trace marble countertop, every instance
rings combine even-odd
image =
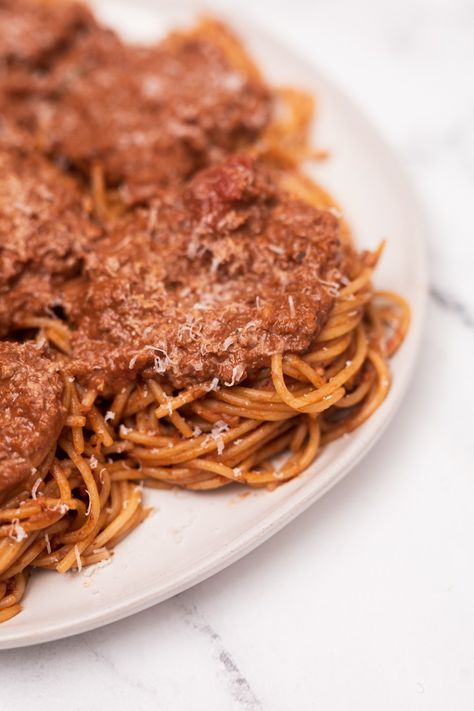
[[[470,0],[330,0],[240,0],[239,7],[266,24],[272,33],[311,59],[355,99],[389,140],[410,173],[429,221],[430,300],[418,374],[398,415],[374,449],[343,482],[278,535],[232,567],[179,596],[134,617],[78,637],[36,647],[0,653],[0,709],[27,708],[76,711],[136,710],[197,711],[381,710],[471,711],[474,706],[474,422],[472,401],[474,349],[474,228],[470,211],[474,204],[474,3]]]

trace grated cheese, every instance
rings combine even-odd
[[[338,296],[339,294],[340,285],[337,283],[332,281],[326,280],[319,278],[319,282],[323,285],[327,287],[329,292],[331,296]]]
[[[149,232],[153,232],[156,226],[158,214],[157,206],[153,206],[150,210],[148,224],[148,230]]]
[[[216,442],[217,446],[217,452],[220,456],[224,450],[225,445],[222,436],[222,434],[230,429],[229,424],[222,420],[218,420],[214,425],[210,433],[210,437]]]
[[[77,568],[78,572],[82,572],[82,562],[78,546],[77,543],[74,547],[74,549],[76,560]]]
[[[270,246],[269,244],[269,249],[276,254],[280,255],[284,255],[284,249],[281,247],[280,246],[271,244]]]
[[[213,256],[210,269],[211,274],[216,273],[218,269],[221,262],[220,261],[217,257]]]
[[[211,382],[210,385],[206,388],[208,392],[216,390],[219,388],[219,379],[216,377],[214,377]]]
[[[243,374],[245,369],[243,365],[241,364],[240,364],[232,368],[232,378],[230,382],[226,382],[223,384],[227,387],[231,387],[234,386],[237,381],[239,381]]]
[[[290,311],[290,315],[293,320],[296,316],[296,313],[294,301],[292,294],[291,296],[288,296],[288,302]]]
[[[130,370],[134,368],[135,365],[138,358],[138,354],[137,354],[130,359],[128,367]]]
[[[154,368],[156,372],[160,374],[165,373],[168,368],[173,365],[173,361],[169,356],[166,350],[161,347],[156,346],[152,345],[148,345],[144,348],[152,351],[155,353],[154,364]],[[164,354],[161,357],[158,353]]]
[[[236,91],[242,88],[245,83],[245,79],[239,74],[235,72],[231,72],[223,76],[221,82],[221,86],[225,89],[229,91]]]
[[[17,519],[13,519],[12,524],[13,531],[11,532],[9,537],[16,542],[19,543],[26,539],[28,537],[26,532],[24,528],[20,525],[18,517]]]
[[[105,415],[104,420],[105,422],[112,421],[115,419],[115,412],[108,410]]]
[[[34,501],[37,497],[38,489],[42,482],[42,478],[38,478],[35,482],[32,488],[31,493],[32,499],[34,499]]]
[[[57,512],[59,512],[64,515],[65,514],[69,511],[69,508],[67,504],[63,504],[61,503],[62,504],[57,504],[53,506],[48,508],[47,510]]]

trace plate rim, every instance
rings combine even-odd
[[[349,446],[338,455],[341,462],[330,479],[322,486],[312,486],[309,478],[307,485],[285,500],[261,522],[256,523],[214,552],[197,562],[195,566],[177,575],[165,585],[158,583],[145,591],[141,590],[110,607],[103,605],[96,610],[92,608],[76,620],[46,623],[41,630],[32,633],[8,627],[8,622],[0,626],[0,650],[26,647],[61,639],[102,627],[145,610],[200,583],[241,559],[266,541],[300,515],[338,483],[365,457],[388,427],[404,399],[419,360],[428,293],[428,274],[426,241],[425,237],[428,233],[427,221],[416,189],[390,143],[359,107],[357,100],[340,88],[337,82],[315,63],[290,45],[286,45],[279,35],[268,31],[252,16],[239,10],[239,15],[227,8],[218,10],[208,5],[214,15],[233,24],[246,41],[244,25],[264,40],[277,45],[289,53],[321,82],[326,85],[342,104],[347,104],[382,152],[392,171],[399,178],[400,190],[407,202],[406,209],[412,215],[413,229],[413,258],[417,278],[415,302],[410,303],[411,315],[409,338],[403,346],[410,348],[405,368],[397,377],[397,385],[391,389],[387,402],[390,406],[381,417],[371,416],[371,434],[360,441],[354,454]],[[207,8],[195,0],[179,0],[177,4],[199,12]],[[153,9],[158,13],[174,3],[169,0],[160,0],[153,3]],[[139,0],[139,4],[149,7],[151,3],[147,0]],[[118,0],[124,5],[131,0]]]

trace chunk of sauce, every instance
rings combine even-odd
[[[87,12],[79,7],[49,6],[50,24],[44,23],[45,8],[33,10],[35,3],[21,0],[17,12],[8,1],[4,8],[0,0],[0,26],[5,27],[11,14],[14,38],[1,47],[3,33],[0,29],[0,110],[31,130],[45,153],[67,162],[89,177],[94,164],[101,164],[108,186],[120,187],[122,199],[129,203],[143,202],[159,190],[186,180],[201,168],[219,161],[227,154],[253,142],[269,123],[272,105],[271,94],[263,82],[233,60],[212,36],[193,31],[173,34],[153,47],[125,46],[114,33],[98,25]],[[20,31],[24,37],[19,44]]]
[[[118,223],[97,251],[86,259],[87,278],[64,295],[69,316],[74,325],[71,372],[83,383],[107,392],[116,391],[141,374],[158,378],[180,388],[217,377],[221,383],[234,384],[263,366],[268,366],[272,353],[307,351],[324,324],[334,301],[334,286],[341,282],[348,252],[341,244],[338,221],[329,211],[320,211],[279,189],[278,174],[247,157],[237,156],[198,174],[185,191],[169,195],[146,209],[136,211]]]
[[[7,67],[11,69],[21,66],[33,69],[46,69],[71,41],[76,36],[90,31],[96,24],[90,11],[83,5],[76,2],[40,2],[36,0],[0,0],[0,69]]]
[[[62,402],[63,383],[57,372],[57,366],[41,355],[36,345],[29,343],[21,344],[5,341],[0,342],[0,497],[27,478],[41,463],[55,442],[61,430],[65,414]]]
[[[79,273],[85,254],[102,232],[89,217],[83,205],[83,195],[75,182],[68,176],[35,152],[26,150],[29,138],[0,122],[0,335],[6,335],[11,328],[18,327],[28,317],[47,314],[56,302],[56,290],[60,284]]]
[[[222,158],[227,153],[254,140],[265,127],[270,116],[270,97],[262,83],[252,80],[233,69],[220,49],[207,40],[196,37],[185,37],[172,43],[168,41],[151,48],[115,48],[94,67],[89,68],[90,47],[78,48],[69,60],[75,69],[75,78],[64,83],[64,67],[58,66],[51,80],[65,88],[58,100],[50,103],[41,131],[48,151],[64,157],[87,173],[95,161],[103,165],[107,184],[120,186],[122,197],[128,202],[140,202],[150,197],[156,190],[187,179],[199,169]]]

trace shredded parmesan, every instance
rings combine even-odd
[[[188,259],[192,260],[202,255],[206,251],[206,247],[203,245],[198,243],[197,239],[191,239],[188,244],[186,255]]]
[[[340,285],[336,282],[330,281],[319,278],[319,282],[323,285],[327,287],[329,292],[331,296],[338,296],[339,294]]]
[[[77,568],[78,572],[82,572],[82,563],[80,553],[77,544],[74,547],[74,551],[76,559]]]
[[[222,87],[227,90],[232,91],[236,91],[240,89],[245,85],[245,79],[239,73],[232,72],[223,76],[221,83]]]
[[[46,544],[46,548],[48,555],[50,555],[52,551],[51,545],[50,541],[49,536],[46,532],[44,535],[44,537]]]
[[[245,369],[243,365],[241,364],[240,364],[232,368],[232,378],[230,382],[226,382],[224,383],[226,387],[231,387],[233,386],[239,381],[243,374]]]
[[[89,464],[91,469],[96,469],[98,464],[98,462],[97,458],[93,455],[90,457]]]
[[[193,427],[192,433],[193,437],[197,437],[202,434],[202,431],[200,427],[196,425],[196,426]]]
[[[271,244],[270,246],[269,244],[269,249],[276,254],[280,255],[284,255],[284,249],[280,246]]]
[[[288,302],[290,311],[290,315],[293,320],[296,316],[296,313],[294,301],[292,294],[291,296],[288,296]]]
[[[138,354],[137,354],[130,359],[128,367],[130,370],[134,368],[135,365],[138,358]]]
[[[225,340],[222,347],[223,351],[227,351],[233,344],[234,342],[233,338],[229,336]]]
[[[125,426],[126,425],[121,424],[119,430],[119,432],[121,436],[125,436],[131,432],[132,430],[132,429]]]
[[[12,520],[12,531],[10,534],[10,538],[16,542],[19,543],[27,538],[27,534],[24,528],[20,524],[18,518]]]
[[[108,410],[105,415],[104,420],[105,422],[112,421],[115,419],[115,412]]]
[[[150,210],[149,215],[148,226],[148,230],[149,232],[153,232],[156,226],[157,221],[158,211],[156,206],[153,206]]]
[[[65,514],[69,511],[69,508],[67,504],[60,503],[50,507],[48,507],[49,512],[50,511],[59,512],[64,515]]]
[[[225,445],[222,436],[223,433],[229,430],[229,424],[222,420],[218,420],[214,425],[210,433],[210,437],[216,442],[217,446],[217,452],[220,456],[224,450]]]
[[[206,388],[208,392],[211,391],[217,390],[219,387],[219,379],[216,377],[214,377],[210,384]]]
[[[218,269],[221,262],[220,261],[217,257],[213,256],[211,264],[210,272],[212,273],[216,273]]]
[[[154,363],[154,367],[155,371],[159,374],[165,373],[168,368],[173,365],[173,362],[166,351],[166,350],[161,347],[156,346],[152,345],[148,345],[144,348],[152,351],[155,353]]]
[[[237,477],[241,477],[242,475],[242,469],[239,467],[234,467],[233,470],[234,475]]]
[[[41,485],[42,481],[41,477],[40,479],[39,477],[35,482],[32,488],[31,493],[32,499],[36,499],[37,497],[39,486]]]

